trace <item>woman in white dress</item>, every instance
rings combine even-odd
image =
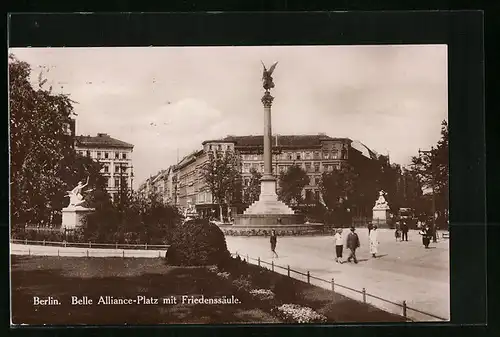
[[[375,257],[378,252],[378,243],[379,245],[378,238],[378,232],[377,227],[378,226],[374,225],[372,230],[371,230],[369,235],[370,247],[370,252],[374,258]]]

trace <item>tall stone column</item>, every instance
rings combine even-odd
[[[274,98],[267,90],[262,98],[262,102],[264,106],[264,135],[263,144],[264,166],[264,172],[263,177],[267,180],[274,179],[272,172],[272,137],[271,114],[271,110],[272,102]]]
[[[272,173],[272,138],[271,115],[271,108],[274,97],[267,90],[261,100],[264,106],[264,126],[263,145],[264,167],[264,172],[261,181],[261,192],[259,200],[266,201],[277,201],[276,186],[276,180]]]

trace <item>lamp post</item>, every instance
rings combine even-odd
[[[432,221],[433,243],[437,242],[436,231],[436,219],[435,215],[436,213],[435,192],[435,183],[434,170],[434,166],[431,159],[430,164],[431,172],[431,176],[432,198]],[[430,155],[434,152],[434,147],[431,147],[431,150],[418,150],[419,156],[419,158],[421,154],[425,154]]]

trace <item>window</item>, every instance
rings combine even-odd
[[[315,151],[314,154],[314,159],[321,159],[321,153],[319,151]]]
[[[213,146],[211,144],[209,147],[210,152],[211,151],[213,150]]]
[[[305,163],[305,168],[306,172],[310,172],[311,170],[311,163]]]
[[[325,151],[324,153],[323,151],[323,159],[330,159],[330,153]]]
[[[314,192],[315,200],[320,200],[320,197],[319,190],[315,190]]]
[[[315,163],[314,166],[314,172],[320,172],[320,165],[319,163]]]
[[[217,148],[219,151],[222,150],[222,146],[219,144],[217,147]]]
[[[90,157],[90,152],[88,149],[86,152],[86,156],[89,157]]]
[[[127,154],[125,153],[122,154],[122,159],[127,159]]]
[[[306,160],[310,160],[311,158],[311,153],[310,152],[306,152],[305,157]]]
[[[120,182],[118,178],[115,178],[114,181],[114,187],[118,188],[120,184]]]
[[[260,168],[261,172],[264,172],[264,165],[262,164],[261,163]]]
[[[106,165],[104,167],[104,172],[107,173],[109,172],[109,167],[110,166]]]
[[[332,159],[338,159],[338,150],[333,150],[331,155],[332,157]]]
[[[101,152],[99,151],[97,151],[97,158],[100,159],[101,157]]]
[[[316,180],[314,176],[311,176],[310,179],[310,184],[311,186],[315,186],[316,184]]]
[[[250,171],[250,163],[244,163],[244,173],[249,173]]]
[[[110,153],[106,152],[104,154],[105,159],[108,159],[109,158],[109,154]]]
[[[109,187],[110,179],[109,178],[105,180],[105,187]]]
[[[306,190],[305,193],[305,197],[306,201],[311,201],[312,197],[312,191],[310,190]]]
[[[119,152],[115,152],[115,159],[119,159]]]
[[[244,180],[244,184],[245,186],[249,186],[250,182],[250,179],[249,178],[245,178]]]
[[[119,166],[115,166],[115,173],[119,173],[120,166],[119,168]]]
[[[296,155],[296,159],[299,160],[301,160],[301,153],[297,153]]]

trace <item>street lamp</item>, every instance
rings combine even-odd
[[[433,239],[433,243],[437,242],[436,231],[436,218],[435,216],[436,212],[435,191],[435,184],[434,169],[433,164],[431,159],[430,165],[431,163],[431,177],[432,197],[432,213]],[[431,150],[418,150],[419,156],[419,158],[421,154],[432,154],[434,150],[434,147],[431,147]]]

